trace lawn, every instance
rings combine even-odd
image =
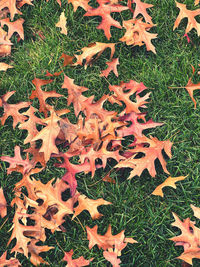
[[[198,90],[193,93],[198,104],[196,109],[187,91],[183,88],[173,89],[168,87],[184,87],[192,75],[192,64],[196,70],[192,81],[197,84],[200,80],[197,73],[198,69],[200,50],[200,40],[195,29],[189,33],[190,43],[184,36],[187,20],[183,20],[177,29],[173,31],[173,26],[179,12],[174,0],[155,0],[143,1],[154,5],[149,12],[155,25],[150,32],[159,34],[152,42],[156,49],[156,54],[146,50],[146,46],[128,46],[124,43],[118,41],[125,33],[124,29],[111,28],[112,39],[107,40],[102,30],[96,28],[101,20],[100,17],[84,17],[85,11],[80,7],[74,13],[72,5],[63,0],[61,8],[55,0],[35,0],[32,6],[24,5],[21,11],[23,12],[25,41],[17,42],[17,36],[11,38],[13,44],[11,56],[0,59],[14,67],[4,72],[0,72],[0,96],[9,91],[17,91],[10,99],[10,103],[17,103],[23,101],[28,101],[34,87],[31,81],[35,78],[46,79],[46,71],[53,73],[63,69],[65,74],[74,80],[75,84],[89,88],[85,96],[95,95],[95,100],[100,99],[104,94],[108,94],[108,84],[117,85],[122,81],[127,82],[131,80],[144,83],[151,95],[146,111],[148,120],[152,118],[154,122],[164,122],[163,126],[146,130],[144,135],[156,137],[160,140],[169,140],[173,142],[171,159],[166,157],[168,171],[172,177],[184,176],[188,175],[186,179],[177,183],[177,190],[167,186],[164,190],[164,197],[151,195],[152,191],[169,176],[162,169],[160,164],[156,161],[157,174],[155,178],[151,177],[148,171],[144,171],[141,176],[128,180],[129,170],[118,171],[112,168],[111,177],[117,180],[115,184],[103,182],[102,179],[113,166],[112,160],[104,169],[97,170],[92,179],[90,174],[81,173],[77,175],[78,191],[92,199],[103,198],[113,205],[101,206],[98,210],[104,215],[98,220],[92,220],[87,211],[83,211],[79,216],[72,221],[68,216],[64,224],[67,232],[57,231],[53,234],[48,230],[46,232],[47,238],[44,244],[56,248],[43,254],[43,258],[52,266],[65,266],[67,262],[63,262],[64,252],[73,249],[75,258],[83,255],[86,259],[95,258],[89,266],[110,266],[97,246],[89,250],[85,226],[94,227],[97,223],[99,234],[103,235],[111,223],[113,235],[125,229],[125,235],[137,240],[137,244],[128,244],[120,256],[121,266],[159,266],[181,266],[182,261],[175,258],[183,252],[182,246],[175,247],[173,242],[168,239],[180,234],[180,230],[170,225],[174,220],[172,212],[176,213],[182,220],[188,217],[196,221],[196,225],[200,226],[199,222],[193,215],[190,205],[199,206],[199,192],[200,153],[199,142],[200,122],[200,98]],[[112,73],[106,78],[99,76],[101,70],[105,69],[110,56],[110,51],[106,50],[93,64],[86,69],[82,66],[67,66],[63,68],[63,60],[59,59],[63,53],[73,56],[79,50],[94,42],[117,43],[114,58],[119,57],[118,78]],[[5,250],[11,251],[15,244],[14,240],[7,248],[15,208],[11,208],[10,204],[14,196],[14,186],[22,177],[20,173],[13,172],[7,176],[8,163],[0,161],[0,184],[4,191],[8,206],[8,216],[0,220],[0,257]],[[14,147],[18,145],[22,150],[28,148],[29,144],[24,145],[24,140],[27,135],[27,131],[12,127],[12,118],[8,118],[5,125],[0,125],[0,156],[14,156]],[[58,109],[65,108],[70,108],[72,112],[67,115],[71,122],[76,123],[76,118],[71,108],[66,105],[67,90],[61,88],[65,77],[61,73],[52,83],[47,86],[47,91],[55,91],[66,96],[58,100],[54,98],[50,103]],[[54,168],[55,159],[51,158],[44,170],[33,176],[45,183],[54,178],[61,178],[65,172],[64,168]],[[55,26],[62,11],[66,12],[68,36],[61,34],[59,28]],[[131,12],[125,10],[121,13],[112,13],[114,18],[120,22],[131,18]],[[18,253],[17,257],[20,261],[22,266],[33,266],[23,254]],[[188,9],[195,9],[193,0],[179,2],[187,4]],[[199,266],[199,260],[193,259],[193,266]],[[38,102],[33,100],[35,107],[39,109]],[[90,4],[95,6],[96,2],[92,0]],[[42,33],[45,38],[41,38],[38,33]],[[4,109],[0,108],[0,117]],[[128,1],[122,1],[123,5]]]

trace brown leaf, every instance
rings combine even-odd
[[[113,267],[120,267],[121,260],[117,258],[117,254],[113,252],[105,251],[103,253],[104,258],[111,263]]]
[[[85,10],[89,10],[87,9],[91,8],[88,4],[88,2],[91,0],[68,0],[68,3],[72,3],[72,4],[74,8],[74,12],[76,12],[76,11],[79,6],[83,8]]]
[[[5,251],[0,258],[0,266],[2,267],[6,266],[7,267],[20,267],[21,265],[18,259],[14,258],[13,257],[8,260],[6,259],[7,255],[7,251]]]
[[[64,258],[61,260],[66,261],[67,261],[68,264],[65,266],[71,267],[75,267],[88,266],[93,259],[92,257],[90,260],[83,259],[85,258],[82,256],[76,259],[72,259],[73,254],[73,250],[72,248],[69,252],[65,252]]]
[[[10,39],[14,33],[15,32],[17,32],[22,40],[24,40],[24,32],[22,24],[24,23],[24,19],[21,18],[13,22],[11,22],[9,18],[5,18],[5,19],[0,20],[1,26],[7,25],[8,29],[8,33],[7,38]]]
[[[108,66],[108,68],[102,71],[101,72],[100,76],[102,77],[103,76],[107,78],[110,72],[113,71],[116,76],[118,77],[117,65],[119,65],[119,61],[118,58],[114,58],[111,62],[106,62],[106,63]]]

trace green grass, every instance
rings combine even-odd
[[[199,205],[199,195],[200,150],[199,143],[200,121],[200,98],[198,90],[194,93],[198,107],[194,111],[194,105],[185,89],[168,89],[169,86],[185,86],[192,74],[191,64],[198,70],[200,47],[200,40],[195,30],[188,34],[193,42],[188,44],[186,38],[183,38],[187,21],[186,18],[174,32],[173,25],[178,13],[174,0],[150,0],[144,1],[154,5],[150,12],[153,21],[156,25],[152,32],[158,33],[158,38],[153,41],[157,52],[156,56],[151,52],[146,52],[145,47],[130,47],[121,42],[116,45],[115,57],[119,57],[120,65],[118,66],[119,78],[110,73],[108,80],[110,84],[117,84],[121,81],[127,82],[131,79],[144,83],[147,87],[152,88],[151,100],[148,106],[148,117],[157,122],[165,122],[164,126],[150,130],[145,134],[155,136],[160,140],[170,139],[174,144],[172,149],[173,155],[172,159],[168,160],[168,169],[172,177],[183,175],[189,175],[185,180],[177,183],[177,189],[164,188],[165,198],[151,195],[156,186],[163,182],[167,176],[158,165],[156,178],[152,178],[145,171],[140,178],[136,177],[131,180],[126,180],[127,172],[113,172],[112,177],[116,178],[116,185],[101,182],[93,184],[105,175],[105,171],[97,171],[93,180],[89,175],[79,174],[78,179],[78,190],[95,199],[102,197],[114,204],[98,209],[105,215],[99,220],[93,222],[86,210],[78,216],[83,226],[93,227],[97,223],[99,227],[99,233],[104,234],[109,224],[112,225],[113,233],[116,234],[125,229],[125,235],[132,237],[137,240],[138,244],[129,245],[122,251],[121,266],[180,266],[182,261],[174,259],[183,252],[182,247],[174,247],[173,242],[168,240],[173,236],[180,234],[179,230],[170,225],[174,220],[172,215],[173,211],[182,219],[189,217],[194,220],[190,204]],[[15,66],[5,73],[0,72],[0,81],[1,95],[8,91],[15,90],[15,95],[9,100],[13,103],[27,101],[33,87],[31,80],[35,77],[44,79],[46,70],[53,72],[60,70],[62,62],[59,58],[63,52],[72,56],[79,50],[92,42],[107,42],[102,30],[95,29],[101,19],[97,17],[83,17],[84,10],[80,8],[75,14],[71,5],[67,5],[67,1],[63,1],[62,8],[53,0],[47,2],[40,0],[34,2],[34,6],[24,6],[22,10],[25,21],[24,25],[25,37],[24,42],[17,43],[14,36],[12,40],[14,44],[11,56],[2,60]],[[74,256],[78,257],[82,255],[87,258],[95,257],[91,266],[109,266],[108,262],[103,258],[102,252],[95,247],[89,252],[86,234],[77,220],[72,221],[66,218],[67,233],[57,232],[53,234],[48,233],[45,244],[56,247],[46,255],[45,260],[49,262],[50,266],[66,266],[61,260],[63,256],[62,248],[65,252],[74,249]],[[88,95],[95,95],[98,100],[104,93],[108,92],[108,82],[103,78],[99,77],[100,71],[106,67],[105,63],[109,58],[109,51],[105,51],[101,57],[90,67],[86,70],[82,67],[65,67],[65,74],[74,79],[76,84],[85,86],[89,88]],[[12,119],[8,119],[4,126],[0,126],[0,155],[14,155],[14,148],[17,144],[23,148],[27,147],[22,143],[27,133],[18,129],[12,130]],[[22,178],[18,173],[6,174],[6,164],[1,161],[0,184],[4,189],[8,203],[12,202],[14,184]],[[8,221],[0,229],[0,256],[6,249],[6,245],[11,233],[7,231],[12,226],[13,209],[9,208]],[[65,170],[55,169],[51,160],[47,168],[38,175],[42,181],[46,182],[53,177],[61,177]],[[64,9],[67,16],[68,36],[60,34],[59,29],[55,27],[61,13]],[[62,93],[63,75],[46,88]],[[123,35],[123,30],[113,28],[111,42],[117,42]],[[124,20],[131,18],[125,10],[122,15],[114,14],[115,19]],[[30,262],[23,256],[18,254],[22,266],[32,266]],[[46,38],[42,40],[32,34],[38,31],[42,31]],[[178,1],[187,4],[189,8],[193,8],[193,0],[188,1]],[[65,105],[65,99],[58,102],[54,100],[58,107]],[[192,81],[197,83],[200,79],[196,73]],[[199,260],[193,260],[194,266],[199,266]],[[4,223],[5,219],[0,219],[0,225]],[[13,241],[7,250],[12,249]]]

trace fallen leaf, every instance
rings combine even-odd
[[[65,252],[64,259],[63,257],[62,261],[67,261],[68,264],[65,266],[71,267],[75,267],[88,266],[93,259],[92,257],[90,260],[83,259],[85,258],[82,256],[78,258],[74,259],[72,259],[73,254],[73,250],[72,248],[69,252]]]
[[[0,217],[2,218],[6,216],[7,214],[7,204],[6,200],[4,196],[3,190],[0,186]]]
[[[63,11],[60,16],[60,18],[58,22],[55,26],[58,27],[62,28],[61,29],[61,33],[65,35],[67,35],[66,21],[65,12]]]
[[[117,258],[117,254],[113,252],[105,251],[103,253],[104,258],[111,263],[113,267],[120,267],[121,260]]]
[[[12,68],[14,67],[12,66],[2,62],[0,62],[0,71],[7,71],[7,69]]]
[[[111,62],[106,62],[106,63],[108,66],[109,67],[105,70],[101,71],[100,77],[101,75],[101,77],[103,76],[107,78],[110,72],[113,71],[116,76],[118,77],[117,65],[119,65],[119,60],[118,58],[114,58]]]
[[[168,177],[163,183],[156,187],[156,189],[151,193],[154,195],[158,195],[162,197],[164,196],[163,191],[162,192],[163,187],[169,186],[175,188],[176,190],[176,186],[175,183],[179,181],[183,180],[188,176],[181,176],[179,177]]]

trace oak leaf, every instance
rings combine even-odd
[[[114,252],[104,251],[103,254],[104,258],[111,263],[113,267],[120,267],[121,260],[117,258],[117,254]]]
[[[151,193],[154,195],[158,195],[162,197],[164,196],[163,191],[162,192],[163,187],[169,186],[175,188],[176,190],[176,186],[175,183],[179,181],[183,180],[188,176],[181,176],[179,177],[168,177],[163,183],[156,187],[156,189]]]
[[[17,14],[22,14],[16,7],[16,0],[1,0],[0,3],[0,10],[1,10],[5,8],[9,8],[8,9],[10,13],[11,20],[13,20],[16,13]]]
[[[136,18],[140,13],[145,19],[145,21],[151,24],[152,24],[152,20],[151,16],[147,13],[147,9],[153,7],[153,5],[152,4],[148,4],[143,2],[140,0],[130,0],[130,2],[134,2],[132,3],[136,4],[135,10],[133,12],[133,18]]]
[[[99,249],[101,248],[104,250],[116,248],[116,252],[119,257],[121,254],[121,250],[122,250],[126,247],[127,243],[136,243],[138,242],[131,238],[126,239],[124,234],[124,230],[119,233],[116,235],[112,235],[111,229],[111,225],[109,225],[109,226],[106,233],[104,235],[100,235],[97,233],[98,227],[96,224],[93,228],[88,228],[90,227],[86,226],[87,234],[87,238],[89,241],[89,248],[90,250],[93,246],[97,245]]]
[[[198,5],[200,1],[200,0],[195,0],[195,5]]]
[[[64,75],[64,82],[62,86],[62,88],[64,88],[68,89],[68,94],[67,103],[68,107],[73,102],[74,112],[77,117],[79,113],[81,111],[83,111],[82,102],[86,100],[87,98],[81,94],[84,92],[88,90],[88,88],[74,84],[74,79],[69,78],[68,76]]]
[[[99,219],[103,215],[98,212],[97,207],[101,205],[108,205],[113,203],[107,201],[102,198],[96,200],[90,199],[83,194],[82,194],[78,196],[78,206],[75,208],[74,209],[75,212],[72,218],[72,220],[77,216],[84,210],[87,210],[90,214],[93,220],[95,219]]]
[[[196,110],[196,103],[197,105],[195,98],[194,100],[193,94],[194,90],[196,90],[200,89],[200,83],[194,84],[192,82],[192,78],[194,74],[195,70],[193,66],[192,65],[193,73],[193,74],[188,81],[187,86],[186,84],[185,88],[188,92],[191,98],[194,103],[194,107]]]
[[[14,258],[13,257],[8,260],[6,259],[7,255],[7,251],[5,251],[0,258],[0,266],[2,267],[6,266],[7,267],[20,267],[21,265],[18,259]]]
[[[125,35],[121,38],[119,40],[126,43],[128,45],[138,46],[137,45],[141,46],[145,44],[146,46],[147,51],[151,51],[156,54],[156,51],[154,46],[151,42],[151,40],[156,38],[157,36],[157,34],[150,33],[149,30],[155,25],[143,22],[141,17],[141,19],[131,19],[123,22],[123,26],[126,30]]]
[[[4,112],[2,117],[0,119],[3,126],[5,122],[8,117],[11,116],[13,117],[13,128],[15,128],[18,123],[22,123],[23,122],[28,118],[19,112],[22,109],[29,107],[30,103],[31,102],[21,102],[17,104],[8,104],[7,101],[15,92],[16,91],[7,92],[7,93],[1,97],[2,105],[4,109]]]
[[[68,0],[68,3],[71,3],[73,5],[74,11],[75,13],[76,11],[79,6],[83,8],[85,10],[89,10],[87,9],[91,8],[88,4],[88,2],[91,0]]]
[[[0,62],[0,71],[7,71],[7,69],[12,68],[14,67],[12,66],[2,62]]]
[[[55,26],[58,27],[62,28],[61,29],[61,33],[65,35],[67,35],[66,20],[65,14],[64,11],[63,11],[60,16],[60,18],[58,22]]]
[[[0,186],[0,217],[2,218],[6,216],[7,214],[7,204],[3,191],[3,190]]]
[[[68,65],[73,63],[74,56],[70,56],[66,54],[62,53],[62,54],[59,59],[63,58],[64,59],[63,66],[64,67]]]
[[[113,56],[115,51],[115,43],[104,43],[96,42],[88,45],[88,47],[85,47],[81,49],[83,53],[80,55],[75,55],[75,56],[77,60],[73,65],[74,66],[79,65],[83,65],[84,63],[85,70],[89,64],[90,65],[91,65],[93,58],[97,54],[96,58],[98,58],[103,52],[106,48],[110,48],[111,49],[111,53],[110,58],[111,60]],[[85,60],[85,63],[82,62]]]
[[[113,71],[116,76],[118,77],[117,65],[119,65],[119,60],[118,58],[114,58],[111,62],[106,62],[106,63],[108,66],[108,68],[102,71],[101,72],[100,76],[102,77],[103,76],[107,78],[110,72]]]
[[[186,262],[187,263],[192,265],[192,258],[196,258],[200,259],[200,229],[195,226],[195,222],[193,222],[188,218],[186,219],[182,222],[174,212],[173,214],[175,221],[170,225],[177,227],[181,230],[181,235],[170,238],[170,240],[174,241],[176,246],[183,246],[184,248],[184,252],[178,257],[177,258],[182,260]]]
[[[42,122],[46,124],[46,128],[45,126],[31,141],[35,141],[41,139],[43,143],[42,142],[42,146],[39,151],[44,153],[44,158],[46,162],[50,159],[51,154],[54,153],[58,154],[59,152],[58,148],[56,146],[55,141],[60,131],[60,127],[59,127],[58,123],[61,118],[57,116],[55,111],[51,109],[51,113],[50,117],[47,118],[42,120]]]
[[[61,260],[66,261],[67,261],[67,265],[65,266],[71,267],[75,267],[88,266],[93,259],[92,257],[90,260],[83,259],[85,258],[82,256],[76,259],[72,259],[73,254],[73,250],[72,248],[69,252],[65,252],[64,258]]]
[[[180,12],[174,24],[173,30],[175,30],[179,25],[182,19],[187,18],[188,18],[188,23],[186,28],[185,33],[186,34],[192,30],[194,27],[197,31],[198,37],[200,34],[200,23],[197,22],[195,18],[198,15],[200,15],[200,9],[192,10],[192,11],[187,9],[185,4],[184,4],[177,2],[176,1],[176,5],[180,10]]]
[[[133,178],[135,176],[140,176],[145,169],[147,169],[152,177],[155,177],[156,173],[155,164],[155,159],[159,159],[160,162],[163,169],[165,173],[169,174],[169,173],[166,167],[166,163],[163,156],[162,151],[166,151],[165,152],[170,159],[171,157],[171,150],[172,144],[169,140],[165,141],[160,141],[155,137],[151,137],[149,138],[145,136],[141,136],[143,137],[136,137],[135,148],[134,148],[128,151],[133,154],[125,160],[120,161],[115,167],[115,168],[119,168],[126,167],[133,169],[130,174],[128,178],[129,179]],[[138,158],[135,156],[138,156],[138,153],[142,153],[145,155]]]
[[[190,206],[192,209],[194,213],[194,216],[199,219],[200,219],[200,208],[198,207],[193,206],[195,205],[190,205]]]
[[[123,6],[118,4],[114,4],[110,3],[110,0],[97,0],[97,1],[99,5],[97,8],[92,8],[88,9],[84,16],[101,16],[102,18],[102,20],[97,29],[100,29],[104,30],[105,35],[108,40],[110,39],[111,35],[110,30],[111,26],[113,26],[121,29],[122,28],[119,22],[113,19],[110,14],[114,12],[121,12],[128,9],[128,7],[127,6]]]
[[[15,32],[17,32],[22,40],[24,40],[24,33],[23,26],[22,24],[24,23],[24,19],[21,18],[13,22],[11,22],[9,18],[7,18],[0,20],[0,21],[2,28],[5,24],[8,28],[8,33],[7,38],[10,39],[14,33]]]
[[[63,96],[59,94],[54,91],[47,92],[42,90],[41,87],[41,86],[46,85],[54,81],[52,80],[44,80],[36,78],[35,77],[32,81],[33,84],[35,85],[36,89],[32,91],[32,93],[30,97],[29,98],[31,99],[38,98],[40,105],[39,111],[44,113],[45,117],[47,117],[48,113],[52,108],[53,107],[48,104],[46,104],[46,99],[52,97],[59,97]]]

